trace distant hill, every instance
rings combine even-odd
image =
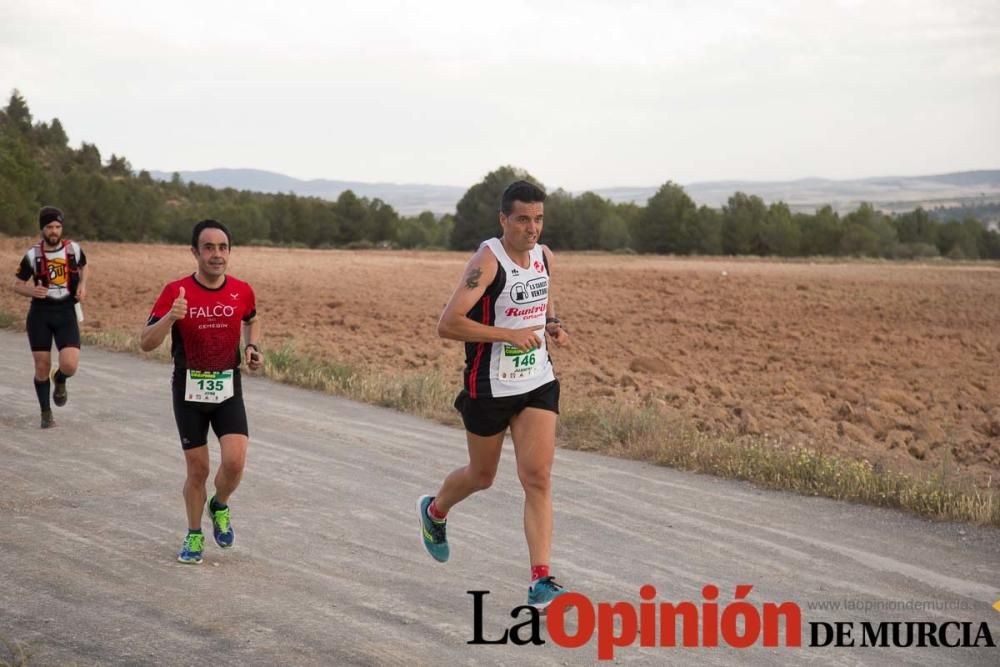
[[[335,201],[342,192],[349,189],[360,197],[377,198],[391,205],[402,215],[416,215],[423,211],[428,210],[438,213],[454,212],[455,206],[468,187],[420,184],[372,183],[319,179],[301,180],[278,173],[252,169],[231,169],[222,168],[203,171],[180,171],[180,177],[186,182],[193,182],[217,188],[230,188],[268,193],[292,193],[303,196],[312,196]],[[170,180],[173,172],[149,171],[153,178],[160,180]]]
[[[720,207],[737,191],[759,196],[768,202],[783,201],[796,211],[810,212],[826,204],[841,212],[854,210],[864,201],[886,211],[906,211],[921,206],[927,209],[1000,202],[1000,170],[990,170],[907,177],[878,177],[849,180],[810,178],[791,181],[720,181],[685,184],[683,189],[700,205]],[[613,201],[643,203],[657,191],[658,187],[602,188],[593,192]]]
[[[795,211],[812,211],[828,203],[840,212],[855,210],[861,202],[869,202],[886,211],[906,211],[921,205],[925,208],[969,206],[1000,202],[1000,170],[984,170],[922,176],[885,177],[845,180],[810,178],[788,181],[718,181],[683,184],[687,193],[700,205],[720,207],[737,191],[759,196],[768,202],[783,200]],[[319,179],[301,180],[278,173],[252,169],[214,169],[202,171],[180,171],[182,180],[217,187],[271,193],[283,192],[334,200],[348,188],[359,196],[384,200],[403,215],[414,215],[425,210],[441,213],[453,213],[457,202],[470,186],[452,186],[417,184],[373,183]],[[658,190],[658,186],[599,188],[591,191],[615,202],[634,202],[642,205]],[[169,181],[173,172],[151,171],[153,178]]]

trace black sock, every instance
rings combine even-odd
[[[202,530],[200,528],[198,529],[189,529],[188,534],[202,534]]]
[[[56,373],[54,375],[54,380],[56,384],[61,384],[65,383],[69,376],[62,373],[61,369],[57,369]]]
[[[41,381],[34,379],[34,384],[36,393],[42,413],[50,410],[50,396],[49,396],[51,387],[49,379]]]
[[[222,504],[217,501],[214,496],[213,496],[210,502],[210,511],[214,512],[224,510],[228,507],[226,504]]]

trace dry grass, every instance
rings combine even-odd
[[[588,450],[698,472],[749,481],[758,486],[906,510],[925,517],[1000,526],[1000,499],[994,488],[977,488],[970,479],[956,477],[946,465],[932,475],[919,477],[883,470],[865,460],[851,460],[755,436],[710,436],[686,424],[669,420],[656,406],[634,407],[617,405],[605,408],[566,409],[561,420],[561,444],[566,447]]]
[[[0,636],[0,667],[28,667],[31,654],[26,645],[20,642],[8,640]]]
[[[459,423],[450,404],[456,392],[454,387],[437,371],[404,373],[400,375],[371,372],[333,361],[312,359],[298,353],[292,345],[286,345],[266,353],[264,375],[277,381],[335,394],[363,402],[396,409],[411,414],[452,424]]]

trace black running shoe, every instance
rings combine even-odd
[[[67,387],[65,382],[59,383],[55,381],[55,375],[58,369],[56,369],[51,372],[50,379],[52,380],[54,389],[52,398],[54,404],[58,407],[62,407],[67,403],[68,397]]]

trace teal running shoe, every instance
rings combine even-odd
[[[421,526],[422,542],[425,549],[432,558],[439,562],[447,562],[450,553],[446,535],[446,520],[440,521],[431,518],[428,513],[428,508],[435,497],[427,495],[419,497],[417,504],[417,508]]]
[[[204,534],[200,533],[189,533],[186,537],[181,551],[177,558],[179,562],[187,564],[200,564],[202,561]]]
[[[546,576],[536,580],[530,585],[528,595],[527,605],[531,606],[543,612],[549,604],[557,597],[567,592],[561,585],[557,584],[552,576]]]
[[[209,512],[212,516],[213,530],[213,536],[216,543],[220,548],[230,548],[233,546],[235,534],[230,519],[230,510],[227,505],[225,509],[213,511],[212,508],[214,500],[214,495],[209,501]]]

